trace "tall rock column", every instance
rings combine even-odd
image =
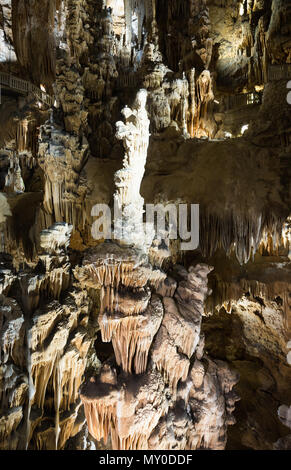
[[[146,369],[149,349],[162,320],[163,310],[162,303],[158,297],[152,294],[151,288],[157,287],[165,277],[164,273],[150,264],[148,258],[148,252],[154,236],[153,226],[147,230],[143,220],[143,198],[138,194],[144,173],[149,141],[149,121],[145,107],[147,95],[146,90],[140,90],[138,94],[132,109],[126,107],[123,111],[125,122],[117,122],[117,137],[123,141],[125,152],[123,168],[115,174],[116,192],[114,196],[116,217],[115,224],[115,242],[105,243],[88,251],[83,260],[83,266],[76,269],[75,274],[86,287],[91,287],[100,290],[100,300],[99,323],[103,341],[108,342],[112,341],[117,363],[127,372],[143,373]]]
[[[116,191],[114,195],[115,203],[120,211],[118,216],[115,221],[115,237],[119,242],[128,246],[134,245],[138,249],[147,252],[152,242],[154,234],[152,230],[147,230],[143,223],[143,210],[144,200],[139,193],[141,184],[144,174],[150,135],[149,130],[150,123],[146,110],[147,90],[140,90],[137,95],[135,102],[132,109],[127,107],[123,109],[123,114],[126,122],[117,122],[117,138],[122,140],[125,152],[123,163],[124,167],[115,174]]]

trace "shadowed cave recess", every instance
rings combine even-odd
[[[0,0],[0,450],[291,450],[291,186],[291,0],[11,0]],[[166,213],[165,233],[158,233],[145,221],[144,204],[181,205],[199,204],[199,246],[183,251],[180,234],[173,240],[170,214]],[[116,231],[100,239],[96,233],[97,203],[121,208],[114,220]]]

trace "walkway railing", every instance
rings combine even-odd
[[[37,99],[50,107],[54,105],[54,98],[30,82],[19,78],[12,75],[4,72],[0,72],[0,85],[11,89],[24,94],[33,93]]]
[[[129,88],[136,88],[138,84],[139,80],[139,76],[138,73],[119,73],[119,75],[116,81],[116,85],[118,89]]]
[[[224,96],[224,98],[225,110],[229,110],[243,107],[251,105],[260,105],[262,102],[262,93],[260,92],[250,92],[248,93],[243,93],[241,94]]]

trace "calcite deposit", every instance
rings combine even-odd
[[[286,0],[75,0],[0,0],[0,450],[291,450],[291,361],[290,310],[291,288],[291,108],[290,103],[291,61],[290,2]],[[188,217],[194,204],[199,206],[199,245],[188,250],[182,248],[191,225],[173,219],[182,204]],[[148,217],[145,204],[166,208],[162,216]],[[157,221],[165,221],[162,230],[157,230]]]

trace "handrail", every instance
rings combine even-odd
[[[17,91],[25,94],[32,93],[36,96],[39,101],[41,101],[50,107],[53,106],[54,98],[30,82],[20,78],[4,72],[0,72],[0,85],[8,87]]]

